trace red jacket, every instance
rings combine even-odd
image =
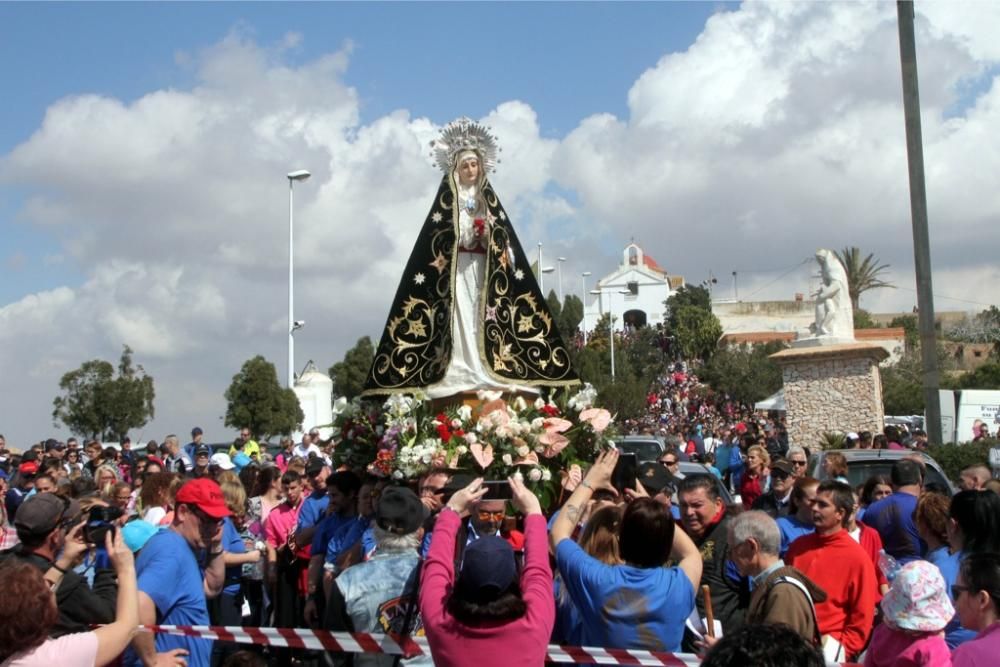
[[[821,635],[831,635],[843,644],[848,658],[853,658],[863,649],[872,630],[877,596],[876,568],[863,548],[843,529],[831,535],[822,536],[816,533],[801,537],[793,542],[785,558],[786,563],[798,569],[826,592],[827,600],[815,604],[818,622]]]

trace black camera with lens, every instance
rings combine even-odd
[[[85,542],[99,546],[105,545],[105,536],[110,532],[113,538],[115,531],[115,521],[125,513],[117,507],[103,506],[96,506],[90,509],[87,521],[83,531]]]

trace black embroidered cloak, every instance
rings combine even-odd
[[[444,378],[452,356],[452,327],[458,246],[459,201],[451,178],[445,175],[403,273],[362,395],[401,393],[431,386]],[[566,386],[580,383],[570,364],[569,354],[506,213],[487,180],[480,191],[486,206],[486,274],[478,304],[477,345],[485,372],[500,385],[543,386]]]

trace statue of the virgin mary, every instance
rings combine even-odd
[[[433,154],[444,175],[401,280],[367,380],[364,396],[421,390],[432,399],[479,390],[537,392],[539,386],[566,386],[579,383],[567,350],[508,217],[485,174],[496,169],[499,147],[489,129],[465,117],[446,125],[439,138],[431,143]]]

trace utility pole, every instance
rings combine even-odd
[[[927,436],[932,444],[941,444],[943,440],[939,399],[939,373],[937,357],[925,180],[922,146],[922,138],[914,25],[914,6],[912,0],[897,0],[897,7],[908,167],[910,199],[921,348]]]

